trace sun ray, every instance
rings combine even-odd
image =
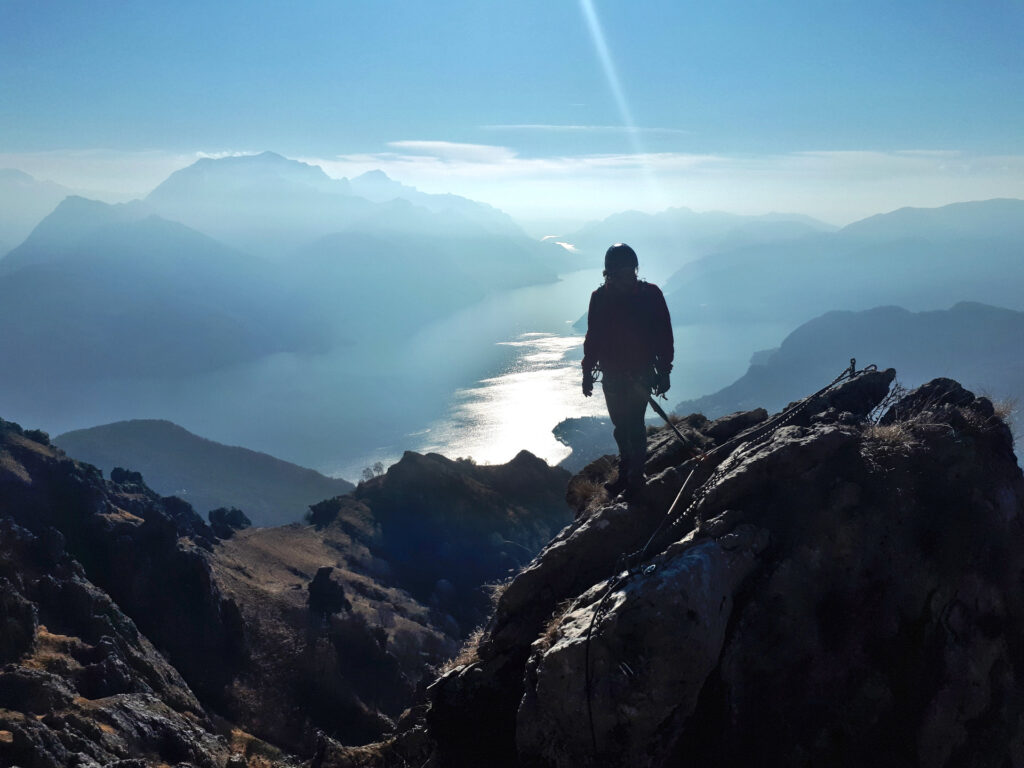
[[[664,200],[663,191],[652,166],[646,159],[647,153],[641,139],[641,132],[637,129],[629,104],[627,100],[599,18],[592,0],[580,0],[580,7],[585,19],[598,57],[627,133],[633,152],[641,161],[642,173],[651,198],[655,200]]]

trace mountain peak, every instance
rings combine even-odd
[[[395,182],[385,172],[379,169],[375,169],[366,172],[354,178],[353,181],[382,182]]]
[[[36,179],[30,175],[20,170],[12,168],[0,168],[0,181],[14,181],[24,183],[28,183],[36,181]]]
[[[334,181],[318,166],[287,158],[271,151],[265,151],[259,154],[238,155],[216,158],[207,157],[201,158],[191,165],[174,172],[150,193],[146,200],[162,204],[177,202],[180,197],[190,198],[202,192],[224,193],[258,184],[273,182],[297,183],[315,186],[339,183]]]

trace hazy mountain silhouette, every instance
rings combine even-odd
[[[72,193],[70,189],[50,181],[40,181],[28,174],[16,169],[0,169],[0,256],[10,249],[22,242],[43,217],[50,213],[59,202]]]
[[[275,258],[288,254],[296,247],[317,237],[340,230],[374,207],[369,201],[353,196],[348,181],[331,179],[318,167],[287,159],[271,152],[261,154],[214,159],[205,158],[172,174],[145,198],[154,210],[167,218],[174,219],[247,252]]]
[[[147,217],[152,212],[140,201],[112,205],[78,196],[68,196],[31,231],[27,238],[0,261],[0,275],[9,273],[28,265],[40,265],[64,261],[74,258],[83,258],[91,239],[101,240],[104,232],[121,225],[138,221]]]
[[[378,170],[351,180],[329,178],[320,167],[285,158],[270,151],[264,154],[201,160],[171,175],[147,196],[146,201],[159,214],[184,223],[243,250],[275,258],[289,257],[293,251],[322,237],[354,228],[440,234],[452,237],[486,235],[527,239],[510,217],[493,207],[457,196],[428,194],[392,180]]]
[[[165,376],[207,370],[278,351],[321,349],[326,339],[320,326],[288,306],[276,267],[227,247],[183,225],[147,214],[141,203],[114,206],[72,197],[60,205],[25,241],[0,262],[0,356],[17,361],[17,376]]]
[[[344,338],[368,339],[408,332],[411,327],[474,302],[489,292],[554,280],[555,273],[545,247],[524,235],[508,216],[492,207],[453,195],[431,195],[391,180],[381,172],[370,172],[351,181],[330,179],[320,168],[266,152],[259,155],[202,160],[171,175],[147,197],[146,204],[161,213],[243,249],[275,257],[288,267],[283,283],[307,313]]]
[[[717,321],[801,320],[835,309],[861,310],[882,304],[895,304],[916,310],[947,306],[962,300],[980,301],[1015,308],[1024,308],[1024,262],[1019,258],[1024,242],[1024,200],[993,200],[950,205],[935,209],[906,209],[856,222],[840,231],[716,253],[684,266],[667,284],[667,300],[676,324]]]
[[[586,254],[593,266],[601,266],[605,249],[614,242],[625,242],[633,246],[639,255],[641,276],[661,282],[686,263],[715,252],[747,245],[786,241],[817,233],[831,231],[834,227],[806,216],[791,214],[770,214],[759,216],[748,216],[719,212],[698,213],[683,206],[651,214],[634,211],[621,212],[585,226],[564,238]]]
[[[526,240],[491,236],[478,231],[453,235],[442,230],[431,231],[430,213],[397,199],[385,205],[403,213],[403,219],[423,226],[403,229],[388,225],[393,219],[386,216],[365,220],[355,229],[321,238],[298,251],[289,262],[297,292],[318,309],[317,315],[335,322],[335,332],[359,339],[390,338],[477,301],[489,293],[554,280],[556,271],[540,262],[533,244]]]
[[[352,179],[348,182],[353,193],[373,202],[380,203],[398,199],[402,199],[436,213],[447,212],[467,219],[493,233],[518,236],[523,234],[520,228],[507,214],[489,205],[452,194],[429,194],[392,179],[380,170],[372,170]]]
[[[301,520],[310,504],[351,491],[355,487],[345,480],[332,478],[263,453],[207,440],[167,420],[131,420],[69,432],[54,438],[53,442],[71,456],[94,465],[109,473],[115,466],[141,472],[147,484],[162,495],[175,495],[187,501],[201,514],[220,507],[239,507],[258,526],[281,525]]]
[[[875,215],[853,223],[842,229],[840,234],[845,238],[895,239],[917,237],[938,240],[953,238],[1001,238],[1024,239],[1024,201],[1017,199],[1002,199],[962,202],[936,208],[921,208],[905,207],[889,213]]]
[[[956,378],[974,390],[996,398],[1024,398],[1024,359],[1020,356],[1024,335],[1024,312],[963,301],[946,310],[913,313],[899,307],[886,306],[858,312],[832,311],[805,323],[788,335],[777,350],[761,355],[742,378],[714,394],[676,404],[675,411],[681,414],[699,412],[711,418],[761,405],[776,411],[796,399],[829,383],[855,355],[859,366],[874,363],[881,368],[896,367],[902,384],[911,387],[936,377]]]

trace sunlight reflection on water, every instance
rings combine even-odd
[[[532,332],[498,344],[516,349],[516,356],[498,376],[482,380],[475,386],[457,390],[449,416],[432,425],[423,442],[415,450],[438,452],[450,457],[471,457],[479,463],[491,464],[507,462],[524,448],[553,465],[570,454],[570,449],[557,441],[551,433],[552,428],[566,417],[604,416],[604,404],[599,390],[593,398],[584,398],[580,391],[580,370],[578,360],[568,359],[569,353],[582,346],[582,337]]]

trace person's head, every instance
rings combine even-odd
[[[605,255],[605,268],[603,273],[609,286],[613,288],[630,288],[636,283],[637,276],[638,260],[635,252],[630,246],[623,243],[616,243],[608,248]]]

